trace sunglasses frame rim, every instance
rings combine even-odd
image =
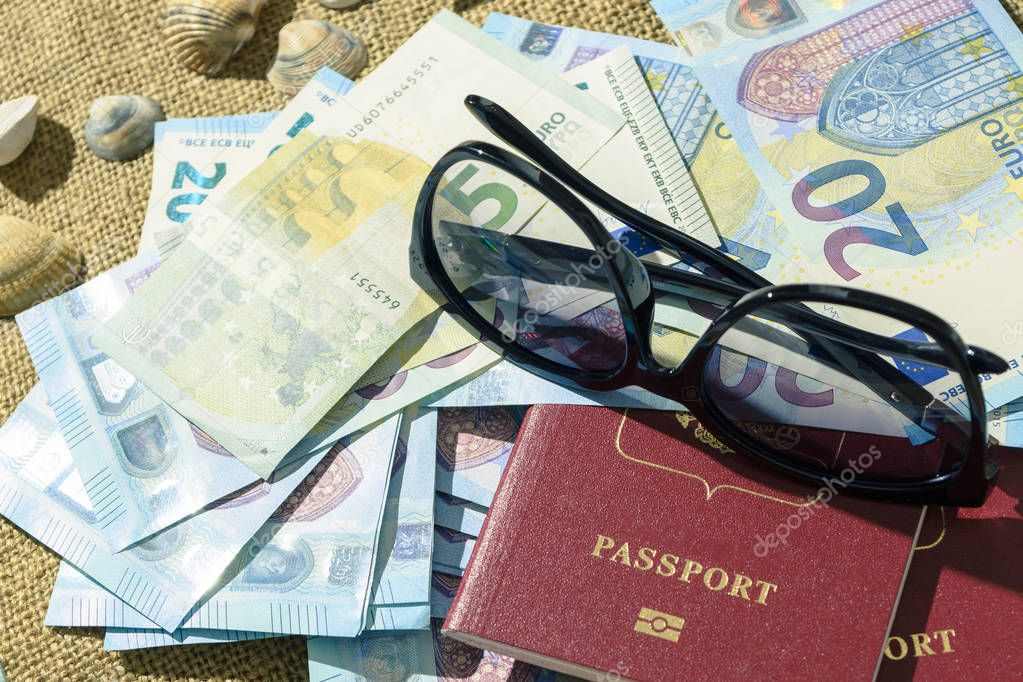
[[[597,250],[615,239],[563,180],[516,154],[486,142],[469,140],[449,150],[433,167],[423,185],[415,207],[411,256],[414,266],[422,267],[449,303],[491,349],[508,356],[528,370],[539,370],[587,389],[607,391],[633,384],[679,402],[719,436],[725,443],[804,480],[823,483],[834,477],[781,455],[752,439],[726,418],[717,406],[702,398],[702,368],[718,339],[739,319],[760,306],[787,301],[835,302],[890,316],[893,307],[904,320],[925,331],[943,347],[962,378],[970,411],[971,432],[968,451],[957,469],[920,481],[855,479],[846,488],[868,496],[913,503],[970,506],[982,504],[995,481],[988,453],[982,394],[976,372],[969,365],[966,346],[948,322],[916,306],[880,294],[833,285],[815,284],[772,285],[756,288],[724,308],[700,338],[683,363],[675,368],[666,368],[654,360],[650,341],[655,296],[651,286],[645,299],[635,305],[629,297],[622,270],[624,259],[633,258],[650,277],[645,264],[623,248],[601,266],[607,271],[625,331],[625,352],[620,365],[614,370],[595,372],[571,368],[543,357],[506,338],[459,293],[443,265],[434,238],[432,208],[444,174],[458,161],[486,162],[533,187],[573,219]],[[693,275],[678,270],[679,280],[712,279],[707,275]],[[680,234],[674,249],[688,249],[688,235]],[[604,207],[604,202],[585,197],[616,216],[618,205]],[[707,289],[736,289],[742,286],[723,282]],[[702,257],[705,251],[717,252],[700,242],[696,255]],[[641,232],[652,219],[647,216],[643,225],[631,226]],[[733,268],[747,270],[743,265],[731,261]]]

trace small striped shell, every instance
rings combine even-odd
[[[147,97],[136,95],[115,95],[96,99],[91,105],[88,119],[85,126],[85,140],[90,149],[99,156],[107,160],[126,160],[139,155],[153,144],[156,122],[165,120],[165,115],[159,103]]]
[[[221,71],[230,59],[254,34],[259,15],[267,0],[169,0],[165,16],[164,34],[167,46],[177,59],[189,68],[205,75],[215,75]]]
[[[11,216],[0,216],[0,317],[8,317],[19,313],[77,284],[82,273],[83,261],[81,254],[64,238],[48,230],[40,228],[25,220]]]
[[[316,20],[303,20],[288,23],[280,30],[277,57],[266,77],[273,87],[289,94],[296,94],[322,67],[328,67],[352,79],[366,66],[368,59],[366,48],[362,40],[346,30],[330,23]]]

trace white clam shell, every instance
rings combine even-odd
[[[34,135],[37,121],[38,101],[37,96],[29,95],[5,103],[0,105],[0,165],[5,165],[12,162],[21,154],[31,141]]]
[[[366,66],[368,55],[363,41],[355,35],[342,28],[324,21],[312,20],[290,22],[280,30],[277,56],[266,77],[273,87],[289,94],[296,94],[322,67],[328,67],[352,79]]]
[[[82,270],[83,260],[81,254],[65,239],[49,230],[40,228],[25,220],[12,216],[0,216],[0,317],[15,315],[65,290],[78,282]]]
[[[189,68],[202,74],[214,75],[220,72],[231,58],[254,34],[259,15],[267,0],[169,0],[165,16],[164,34],[167,46],[177,59]]]
[[[90,149],[99,156],[107,160],[126,160],[139,155],[153,144],[155,123],[166,118],[161,106],[150,98],[138,95],[113,95],[99,98],[92,103],[85,127],[85,140]]]

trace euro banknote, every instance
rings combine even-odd
[[[558,404],[601,405],[618,408],[682,410],[681,404],[635,387],[625,387],[611,392],[590,390],[546,378],[535,370],[527,370],[508,360],[502,360],[480,373],[423,399],[423,406],[438,407],[510,406],[534,404]]]
[[[180,628],[171,632],[163,630],[97,584],[66,562],[62,562],[55,580],[44,624],[50,627],[106,627],[107,636],[104,646],[109,650],[120,650],[236,641],[288,635],[284,633],[265,633],[231,629],[225,617],[218,619],[215,614],[208,628]],[[430,616],[431,609],[428,603],[381,606],[369,605],[365,631],[419,629]]]
[[[98,528],[98,521],[41,385],[33,388],[0,430],[0,515],[58,554],[161,628],[172,631],[182,622],[190,610],[210,590],[255,532],[315,466],[318,459],[311,457],[281,467],[270,482],[256,484],[126,551],[111,554]]]
[[[434,506],[434,518],[436,525],[474,537],[479,537],[487,511],[487,507],[439,492],[435,495]]]
[[[348,79],[324,66],[280,114],[280,124],[249,141],[246,150],[236,147],[217,156],[217,163],[224,165],[218,183],[209,193],[214,202],[239,180],[245,170],[254,166],[307,128],[315,130],[321,126],[315,124],[317,120],[329,117],[330,108],[339,104],[339,99],[356,85]],[[379,383],[400,372],[433,360],[476,343],[476,335],[466,332],[453,316],[442,313],[433,316],[404,333],[396,343],[359,378],[358,388],[370,383]],[[217,212],[204,213],[202,209],[194,209],[192,218],[183,223],[176,225],[177,229],[166,228],[160,241],[160,252],[164,258],[181,243],[193,222],[208,219]],[[184,129],[204,129],[203,119],[180,121]],[[244,120],[262,115],[246,115],[237,119]],[[166,162],[158,155],[157,165]],[[163,210],[158,201],[154,211]],[[150,211],[154,210],[150,200]]]
[[[94,333],[159,265],[153,254],[144,254],[96,277],[69,292],[21,313],[16,319],[96,516],[96,526],[112,550],[118,551],[164,529],[221,498],[259,480],[253,472],[174,411],[91,342]]]
[[[497,682],[507,680],[522,682],[553,682],[556,678],[555,673],[515,661],[508,657],[476,649],[441,635],[441,621],[434,619],[429,630],[410,633],[392,633],[368,634],[355,639],[311,637],[308,644],[310,682],[375,682],[382,680],[398,680],[412,682],[432,682],[442,680],[456,680]]]
[[[232,629],[272,633],[356,635],[362,630],[371,592],[378,537],[400,418],[397,414],[344,446],[335,447],[324,457],[244,547],[209,599],[191,611],[181,628],[210,628],[218,618],[227,621]]]
[[[565,72],[564,78],[585,91],[609,108],[618,110],[626,120],[628,135],[617,135],[598,151],[590,163],[588,177],[599,186],[612,188],[616,197],[631,199],[630,204],[638,198],[646,199],[638,206],[645,214],[715,247],[720,246],[720,240],[678,149],[672,139],[639,67],[627,46],[623,45]],[[597,217],[614,233],[629,229],[618,220],[598,209]]]
[[[499,361],[501,357],[481,344],[473,344],[461,350],[422,364],[411,369],[399,371],[381,381],[362,385],[344,397],[295,448],[299,452],[317,452],[329,447],[340,438],[362,429],[427,397],[438,393],[455,382],[464,378],[470,380]]]
[[[399,438],[389,487],[378,549],[379,560],[372,592],[372,604],[378,607],[387,605],[425,603],[429,602],[430,562],[432,547],[433,511],[436,440],[436,410],[427,410],[420,413],[418,406],[411,406],[402,414],[403,438]]]
[[[799,27],[815,16],[839,9],[852,3],[852,0],[751,0],[723,3],[705,3],[698,0],[651,0],[650,4],[688,57],[722,49],[734,49],[754,40]]]
[[[1023,447],[1023,399],[1018,399],[999,407],[993,409],[989,415],[988,428],[990,435],[1003,445],[1010,447]]]
[[[222,630],[209,629],[181,630],[170,633],[160,630],[146,630],[111,627],[106,629],[103,640],[103,650],[108,651],[124,651],[186,645],[226,644],[232,642],[256,640],[282,636],[268,633]]]
[[[240,553],[228,576],[231,578],[202,603],[170,638],[156,638],[161,646],[185,642],[197,630],[230,630],[236,632],[272,632],[278,634],[338,633],[337,636],[353,636],[362,630],[367,603],[373,602],[368,627],[424,625],[423,614],[428,610],[397,602],[395,598],[425,604],[429,596],[429,556],[431,546],[429,506],[411,503],[403,514],[397,508],[397,499],[390,500],[394,513],[385,519],[381,508],[388,485],[405,489],[405,467],[420,473],[432,463],[433,451],[404,454],[389,484],[392,456],[402,450],[398,447],[398,414],[356,439],[348,447],[332,449]],[[134,633],[146,642],[144,631],[153,629],[153,623],[122,607],[112,595],[100,593],[82,577],[62,568],[52,594],[46,624],[56,626],[102,625],[126,630],[117,634],[121,645]],[[429,499],[429,475],[425,484],[408,480],[409,487],[419,486],[425,490],[408,496],[413,500]],[[376,543],[382,523],[387,535],[397,539]],[[420,507],[427,506],[425,530]]]
[[[229,169],[236,168],[276,114],[268,112],[231,116],[168,120],[156,123],[154,134],[153,157],[153,176],[149,200],[139,242],[139,252],[156,251],[162,254],[169,253],[183,235],[182,227],[193,213],[228,176]]]
[[[433,571],[431,581],[431,613],[434,618],[446,619],[461,581],[461,575],[437,571]]]
[[[143,248],[155,241],[162,257],[168,255],[186,237],[189,218],[210,197],[232,184],[254,158],[267,156],[311,125],[315,117],[324,115],[318,107],[329,107],[354,87],[354,82],[327,68],[321,69],[307,88],[299,94],[282,119],[289,124],[267,134],[266,127],[278,114],[253,114],[205,119],[179,119],[160,123],[155,146],[153,192],[143,228]],[[435,315],[407,332],[361,377],[357,385],[315,428],[296,451],[326,450],[338,440],[398,410],[403,406],[457,379],[474,374],[488,362],[495,362],[498,358],[485,349],[448,353],[447,349],[466,349],[476,341],[450,314]],[[186,198],[176,194],[179,175],[194,184],[199,183],[205,192],[190,192]],[[213,178],[202,182],[193,178],[207,173]],[[263,141],[254,151],[255,142]]]
[[[50,627],[97,627],[106,628],[111,649],[151,648],[184,644],[226,642],[286,635],[231,629],[223,613],[219,619],[215,613],[207,628],[180,628],[171,632],[160,629],[130,606],[97,584],[67,562],[62,560],[54,582],[44,624]],[[368,612],[366,630],[411,629],[422,625],[424,613],[429,612],[420,604],[371,607]]]
[[[1023,38],[999,4],[991,0],[885,0],[861,3],[815,17],[793,29],[756,37],[725,51],[712,51],[693,59],[693,66],[784,223],[789,252],[803,265],[784,280],[828,282],[867,289],[922,306],[948,320],[967,342],[995,351],[1011,364],[1009,373],[980,376],[990,408],[1023,394],[1023,346],[1011,331],[1023,306],[1023,292],[1002,286],[1013,277],[1023,252],[1018,225],[1023,208],[1023,151],[1017,148],[1015,132],[1022,124]],[[959,403],[963,391],[960,377],[939,367],[913,375],[948,403]],[[920,333],[894,320],[877,330],[891,335]],[[727,4],[722,0],[692,6],[693,16],[716,12]]]
[[[432,570],[455,575],[463,575],[468,563],[476,542],[476,538],[470,535],[446,528],[436,527],[434,531],[434,548]]]
[[[577,67],[624,45],[631,51],[708,210],[721,244],[719,248],[752,269],[762,271],[768,279],[786,257],[772,245],[780,229],[771,204],[757,184],[751,169],[718,116],[713,105],[691,68],[679,62],[681,56],[677,47],[631,37],[545,24],[498,13],[490,13],[483,28],[490,35],[512,47],[552,73],[560,73]],[[642,254],[655,252],[659,246],[635,232],[619,232],[619,237],[636,253]]]
[[[467,93],[490,94],[536,128],[554,118],[573,122],[548,141],[570,161],[581,165],[621,126],[621,119],[571,86],[538,73],[526,59],[504,49],[450,12],[441,12],[344,98],[329,120],[335,140],[298,135],[213,203],[215,211],[192,227],[187,239],[97,336],[97,343],[166,401],[261,475],[267,475],[402,334],[435,309],[436,303],[413,279],[409,261],[380,246],[410,243],[412,206],[431,162],[479,127],[461,103]],[[133,344],[114,331],[130,322],[142,331]]]
[[[520,407],[478,407],[442,408],[438,414],[436,487],[439,491],[486,507],[490,506],[509,456],[525,411]]]
[[[180,629],[170,633],[157,629],[107,627],[103,639],[103,648],[107,651],[119,651],[207,644],[217,644],[285,636],[280,634],[220,629]],[[428,627],[430,618],[430,604],[424,604],[377,607],[371,606],[367,615],[366,630],[371,631],[416,630]]]
[[[210,196],[218,196],[217,188],[226,188],[235,184],[260,157],[268,155],[311,125],[316,106],[326,106],[355,87],[353,82],[325,67],[318,72],[310,86],[304,89],[286,113],[290,125],[269,132],[265,127],[278,115],[256,113],[237,116],[193,119],[178,119],[158,124],[154,154],[154,173],[153,188],[143,230],[140,250],[154,246],[164,259],[185,239],[193,215]],[[468,334],[450,315],[442,314],[432,317],[403,335],[360,379],[359,386],[378,383],[404,370],[412,368],[475,342],[475,335]],[[316,105],[305,106],[301,103],[307,99]],[[182,184],[193,191],[179,192]],[[252,148],[260,140],[261,146]]]

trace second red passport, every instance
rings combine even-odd
[[[870,679],[875,673],[921,519],[921,508],[866,501],[842,494],[841,478],[824,488],[797,483],[724,446],[687,413],[619,411],[601,408],[543,405],[530,409],[444,629],[457,638],[582,677],[651,680],[695,678],[737,679],[756,674],[808,680],[840,672],[847,679]],[[886,455],[883,441],[862,451],[838,452],[839,461],[852,460],[846,479]],[[788,441],[799,438],[798,428],[777,435]]]

